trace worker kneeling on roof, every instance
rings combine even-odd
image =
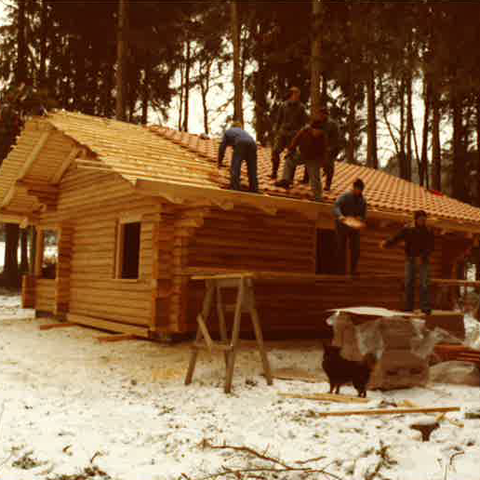
[[[313,118],[311,123],[298,132],[294,138],[288,149],[288,153],[285,158],[283,178],[274,185],[285,188],[290,188],[292,184],[295,172],[296,166],[303,164],[305,165],[309,174],[310,184],[316,202],[322,200],[322,186],[320,176],[320,170],[326,160],[327,142],[326,134],[321,129],[322,121],[317,118]],[[296,154],[297,146],[301,152]]]

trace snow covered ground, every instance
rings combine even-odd
[[[34,320],[31,310],[20,310],[19,297],[2,294],[0,300],[0,478],[7,480],[84,480],[153,480],[202,479],[225,469],[267,468],[284,469],[280,464],[254,457],[246,452],[226,448],[212,449],[209,445],[247,447],[295,468],[325,469],[325,473],[285,472],[253,472],[254,478],[301,479],[479,480],[480,420],[465,418],[464,409],[480,403],[480,388],[432,383],[428,387],[388,392],[367,392],[371,402],[366,405],[333,404],[280,397],[279,392],[316,393],[328,391],[327,382],[312,383],[276,380],[269,388],[261,375],[261,365],[256,352],[246,351],[239,354],[235,371],[233,394],[223,394],[224,367],[222,355],[200,355],[193,383],[189,387],[182,384],[190,353],[186,345],[167,346],[141,341],[99,343],[96,339],[102,332],[80,327],[72,327],[40,331],[38,325],[49,320]],[[320,411],[376,407],[407,399],[421,406],[462,406],[462,412],[447,413],[447,418],[464,423],[462,427],[443,420],[428,442],[421,442],[419,433],[409,428],[419,415],[318,417]],[[321,350],[311,347],[272,351],[269,355],[273,368],[296,367],[320,373]],[[342,393],[355,394],[352,388],[344,387]],[[313,458],[318,459],[307,463],[298,463]]]

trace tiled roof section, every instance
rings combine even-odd
[[[381,171],[361,166],[340,162],[336,162],[335,174],[331,191],[324,193],[324,202],[334,202],[337,197],[349,189],[356,178],[362,178],[366,185],[364,194],[370,207],[384,211],[402,213],[410,213],[418,209],[422,209],[432,216],[449,220],[480,223],[480,209],[445,196],[437,194],[417,185]],[[178,131],[164,127],[150,126],[149,130],[199,156],[198,161],[212,164],[216,164],[219,140]],[[301,183],[303,175],[303,166],[297,169],[293,188],[287,191],[274,185],[274,181],[269,178],[271,172],[270,149],[258,146],[258,173],[260,189],[266,194],[297,198],[312,198],[310,187]],[[229,178],[228,166],[232,155],[228,148],[225,163],[226,167],[221,170],[219,186],[227,187]],[[246,166],[242,166],[242,183],[247,187]]]
[[[227,150],[224,168],[218,170],[216,164],[219,141],[158,126],[147,127],[76,113],[56,111],[43,118],[37,118],[32,122],[47,122],[79,144],[86,147],[106,166],[129,180],[145,178],[169,183],[216,189],[228,187],[229,182],[229,167],[232,149]],[[426,210],[430,215],[447,220],[480,224],[480,209],[468,205],[444,196],[437,195],[419,186],[377,170],[344,163],[337,163],[332,191],[324,195],[324,203],[332,203],[342,193],[349,189],[355,178],[360,177],[366,182],[365,195],[371,209],[390,212],[409,213],[420,208]],[[303,168],[297,169],[294,187],[289,191],[276,187],[271,179],[270,149],[258,147],[258,176],[261,190],[267,195],[306,199],[312,199],[310,186],[301,184]],[[4,162],[1,173],[8,176],[6,169],[10,157],[20,151],[27,139],[24,131],[18,145]],[[8,185],[0,185],[4,197],[13,178],[8,177]],[[247,177],[245,165],[243,167],[242,181],[246,188]],[[29,153],[24,151],[24,157]]]

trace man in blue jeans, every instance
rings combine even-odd
[[[414,221],[413,225],[406,226],[394,236],[386,241],[381,241],[380,248],[388,248],[403,240],[405,245],[405,310],[410,312],[414,310],[414,291],[417,273],[418,270],[420,282],[420,303],[421,311],[426,314],[431,314],[431,308],[429,294],[429,258],[434,249],[434,234],[426,225],[427,213],[421,209],[414,212]]]
[[[233,147],[233,153],[230,168],[230,188],[233,190],[241,190],[240,186],[241,168],[242,161],[245,160],[247,164],[247,168],[249,183],[249,191],[253,193],[258,193],[257,162],[257,145],[254,139],[245,131],[241,128],[239,122],[234,122],[231,128],[225,131],[222,141],[219,148],[218,157],[218,167],[221,168],[227,146]]]

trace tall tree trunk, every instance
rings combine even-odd
[[[238,10],[238,0],[232,0],[230,4],[231,8],[230,10],[231,18],[231,33],[233,49],[233,73],[234,95],[234,120],[239,122],[243,125],[243,107],[241,72],[240,31],[240,26]]]
[[[368,115],[367,153],[367,166],[378,170],[377,138],[376,102],[375,87],[375,78],[373,69],[372,68],[367,81],[367,93]]]
[[[406,81],[407,110],[406,127],[406,158],[407,176],[407,180],[412,181],[412,168],[413,150],[412,146],[413,124],[413,117],[412,110],[413,106],[412,97],[412,79],[410,75],[409,75]]]
[[[128,47],[127,42],[128,16],[128,0],[119,0],[118,15],[117,57],[116,93],[116,116],[117,120],[125,121],[126,117],[126,93],[127,71],[126,73],[127,64],[126,60]]]
[[[184,103],[183,126],[183,131],[188,132],[189,110],[189,104],[190,82],[191,58],[191,43],[190,39],[187,39],[186,48],[186,57],[185,74]]]
[[[47,49],[47,37],[49,29],[48,21],[49,19],[48,15],[47,0],[42,0],[41,7],[41,19],[40,42],[39,77],[38,82],[40,87],[46,87],[46,71]]]
[[[21,229],[20,232],[21,254],[20,274],[24,274],[28,273],[29,269],[28,252],[28,229]]]
[[[321,84],[321,40],[322,18],[322,5],[321,0],[312,0],[312,19],[313,23],[312,27],[311,56],[311,64],[310,68],[311,80],[311,112],[312,116],[318,115],[321,107],[321,92],[320,88]]]
[[[399,93],[400,97],[400,146],[399,163],[400,177],[403,179],[408,180],[410,179],[408,175],[410,170],[407,165],[406,145],[405,138],[406,140],[405,115],[405,97],[406,83],[405,78],[406,77],[402,76]]]
[[[26,81],[27,77],[27,67],[26,63],[27,57],[26,26],[26,0],[18,0],[18,21],[17,42],[18,54],[15,72],[15,79],[18,86],[21,83]]]
[[[204,67],[200,66],[200,72],[201,78],[199,83],[200,85],[203,112],[204,132],[207,135],[209,135],[209,119],[208,98],[208,93],[210,89],[210,77],[212,62],[206,59]]]
[[[178,130],[180,131],[182,130],[183,116],[183,110],[184,82],[184,62],[180,62],[180,92],[179,99],[178,120]]]
[[[476,100],[476,132],[477,154],[477,170],[476,175],[477,181],[476,190],[477,188],[476,195],[476,205],[480,207],[480,93],[478,93]],[[480,275],[480,271],[478,271],[479,276]]]
[[[454,81],[453,84],[451,88],[451,99],[453,122],[453,155],[452,196],[457,199],[463,201],[467,199],[465,180],[465,152],[462,143],[463,134],[462,129],[462,102]]]
[[[148,110],[150,98],[149,91],[150,79],[151,69],[150,64],[150,60],[147,55],[146,63],[144,70],[143,88],[142,103],[142,117],[141,121],[145,126],[148,122]]]
[[[5,231],[6,241],[4,265],[4,270],[3,275],[6,287],[17,288],[20,284],[20,278],[18,262],[19,227],[17,224],[5,224]]]
[[[352,65],[350,60],[349,65],[348,107],[348,134],[347,157],[347,162],[352,164],[356,163],[355,158],[356,124],[356,111],[355,88],[355,83],[353,78]]]
[[[5,224],[5,234],[6,238],[5,247],[4,270],[3,273],[6,286],[13,287],[18,287],[19,283],[18,253],[19,233],[19,224]],[[18,54],[15,69],[15,82],[17,86],[26,81],[27,77],[27,68],[26,64],[27,54],[26,31],[26,0],[19,0],[18,5],[18,13],[17,48]]]
[[[108,118],[111,117],[114,111],[113,102],[112,92],[114,83],[113,72],[111,68],[104,68],[103,77],[103,84],[104,82],[102,94],[103,112],[104,116]]]
[[[326,106],[328,102],[328,78],[325,72],[324,72],[321,77],[321,106],[325,105]]]
[[[265,33],[265,22],[259,21],[257,25],[257,33],[256,37],[258,38],[256,51],[257,53],[257,70],[255,73],[254,100],[255,98],[255,118],[256,136],[257,140],[261,145],[266,146],[268,132],[267,117],[267,99],[266,84],[265,49],[264,43]]]
[[[36,246],[37,231],[35,226],[31,226],[29,227],[30,233],[29,237],[30,241],[30,260],[29,271],[30,275],[34,275],[35,273],[35,264],[36,254],[37,244]]]
[[[434,79],[432,83],[432,188],[440,192],[442,190],[441,171],[442,167],[440,133],[440,123],[441,119],[440,106],[440,101],[438,87],[438,82]]]
[[[429,189],[428,154],[428,147],[429,125],[431,106],[431,83],[429,79],[425,73],[424,94],[424,117],[422,137],[422,143],[420,180],[420,185],[425,186]]]

